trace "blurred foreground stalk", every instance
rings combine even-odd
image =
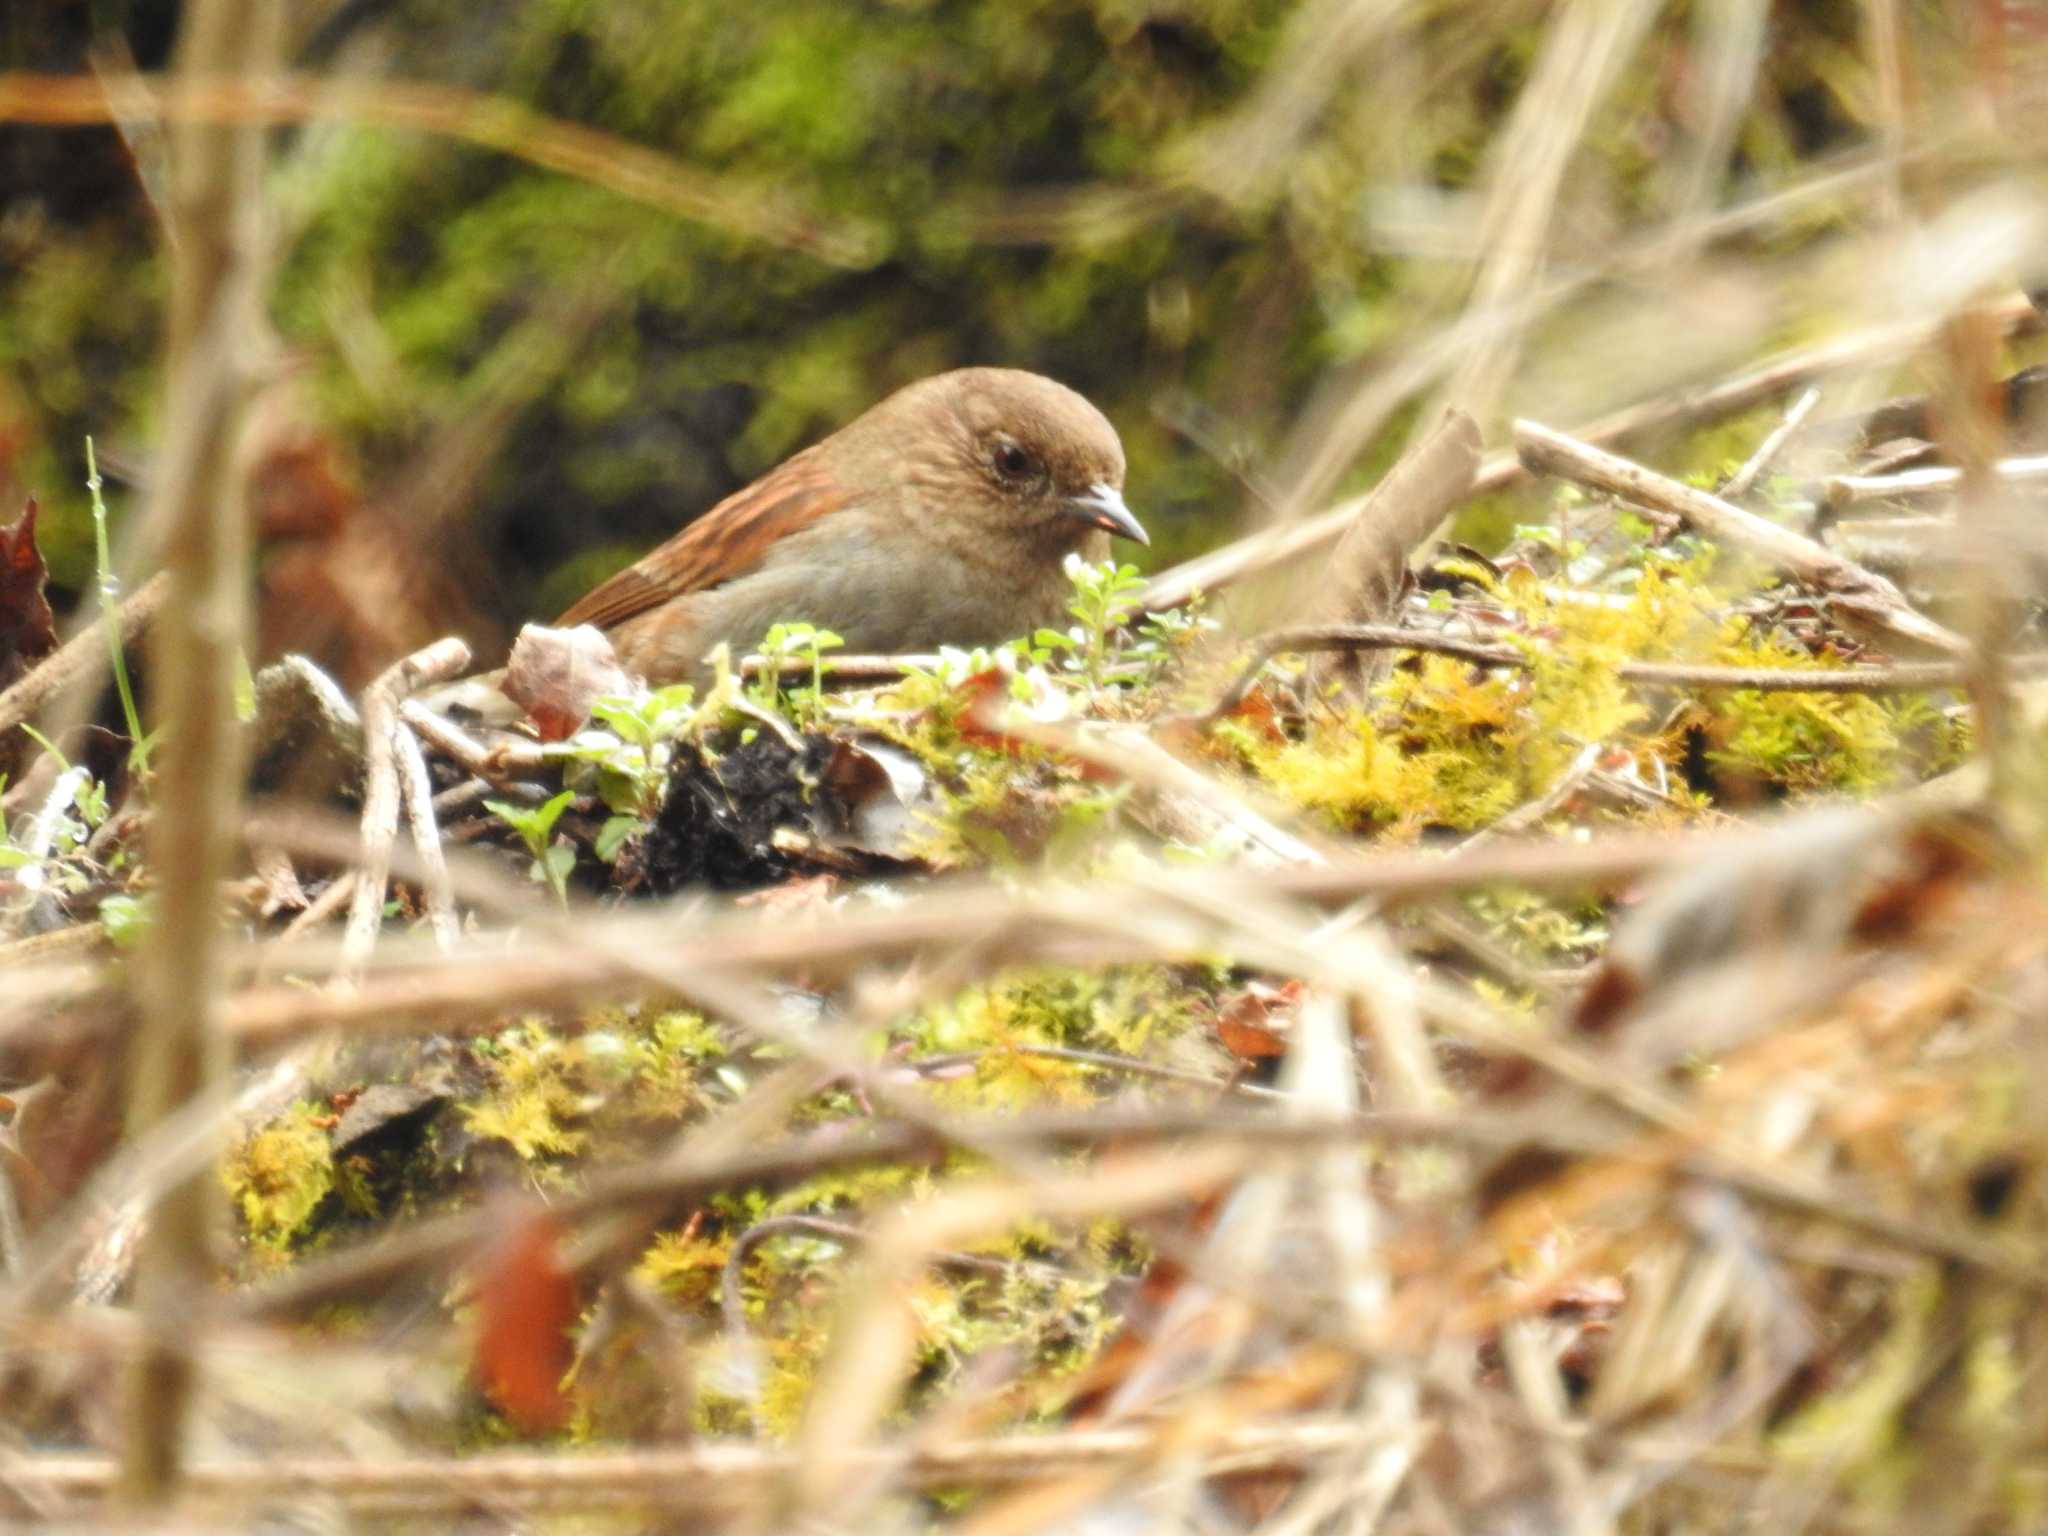
[[[138,970],[138,1031],[128,1050],[131,1137],[144,1138],[200,1098],[224,1071],[222,934],[215,903],[233,846],[242,786],[234,702],[235,670],[246,626],[247,534],[234,453],[259,309],[263,129],[179,122],[170,131],[173,264],[166,377],[169,392],[161,472],[154,477],[146,529],[162,550],[172,586],[155,631],[154,685],[165,741],[151,798],[150,857],[158,878],[159,911]],[[210,1166],[169,1187],[150,1215],[137,1264],[136,1301],[144,1335],[127,1384],[123,1492],[138,1507],[157,1503],[176,1484],[197,1357],[192,1321],[212,1286],[217,1196]],[[263,73],[274,65],[280,28],[274,0],[189,0],[177,52],[176,71],[185,80]]]

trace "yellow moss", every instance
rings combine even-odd
[[[1369,715],[1347,712],[1314,726],[1304,739],[1254,756],[1254,765],[1272,788],[1291,803],[1348,829],[1379,822],[1396,838],[1412,836],[1428,825],[1474,827],[1499,817],[1522,797],[1519,781],[1497,745],[1479,738],[1455,745],[1435,742],[1434,720],[1418,725],[1426,734],[1404,746],[1388,737]],[[1404,684],[1399,691],[1426,710],[1447,696],[1441,688],[1429,700],[1424,687]],[[1404,723],[1412,727],[1428,719],[1419,712]],[[1479,712],[1468,707],[1461,711],[1469,722]]]
[[[1295,739],[1274,743],[1228,727],[1218,733],[1261,778],[1290,803],[1351,831],[1373,825],[1392,840],[1429,828],[1476,829],[1551,787],[1586,746],[1597,743],[1675,769],[1688,746],[1683,732],[1643,735],[1651,715],[1642,690],[1621,681],[1626,661],[1688,660],[1767,668],[1812,668],[1830,664],[1737,620],[1716,620],[1724,592],[1751,579],[1704,549],[1685,560],[1650,558],[1625,592],[1570,593],[1517,567],[1499,578],[1467,561],[1463,572],[1516,616],[1504,636],[1533,635],[1526,669],[1482,668],[1454,658],[1424,655],[1408,659],[1380,684],[1365,708],[1343,707],[1318,712]],[[1695,717],[1707,734],[1710,762],[1778,792],[1870,791],[1957,759],[1960,732],[1923,697],[1722,690],[1703,693]]]
[[[729,1239],[669,1233],[658,1236],[646,1249],[634,1268],[635,1275],[674,1301],[688,1306],[715,1301],[718,1295],[723,1269],[732,1248]]]
[[[629,1046],[632,1071],[628,1095],[632,1111],[647,1118],[678,1118],[704,1101],[699,1079],[705,1067],[726,1055],[726,1041],[717,1027],[696,1013],[673,1011],[657,1014],[637,1031]]]
[[[580,1152],[588,1135],[565,1122],[583,1117],[590,1104],[576,1077],[574,1060],[562,1041],[537,1023],[530,1022],[502,1032],[478,1052],[489,1065],[493,1084],[480,1102],[462,1107],[463,1120],[476,1136],[508,1142],[523,1162],[534,1163]]]
[[[318,1121],[324,1107],[302,1102],[242,1140],[221,1163],[219,1175],[255,1248],[282,1255],[335,1184],[331,1137]]]

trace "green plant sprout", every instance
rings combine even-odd
[[[97,471],[93,439],[89,434],[85,439],[85,453],[88,472],[86,484],[90,496],[94,526],[97,586],[103,627],[108,644],[110,664],[132,746],[130,766],[139,782],[147,778],[152,739],[143,732],[126,666],[119,619],[120,584],[112,569],[107,511],[102,494],[103,482]]]
[[[780,712],[801,729],[814,729],[823,723],[825,716],[822,659],[824,651],[844,646],[843,637],[832,631],[801,622],[773,624],[756,649],[764,664],[748,695],[761,707]],[[784,689],[783,665],[792,660],[808,663],[811,675],[808,688]]]
[[[1032,638],[1032,648],[1049,660],[1054,653],[1066,652],[1069,665],[1079,670],[1090,688],[1102,687],[1108,679],[1109,666],[1120,656],[1120,630],[1137,613],[1145,580],[1135,567],[1112,562],[1090,563],[1077,554],[1069,554],[1063,568],[1074,589],[1067,608],[1077,623],[1064,631],[1041,627]]]
[[[539,807],[522,807],[503,801],[485,800],[486,807],[496,814],[520,837],[533,859],[528,878],[547,885],[563,908],[568,904],[567,879],[575,864],[575,850],[572,846],[552,844],[553,829],[562,812],[575,798],[574,790],[564,790]]]

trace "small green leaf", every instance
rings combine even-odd
[[[98,912],[99,920],[110,942],[119,950],[131,950],[138,946],[154,919],[154,901],[116,893],[101,900]]]
[[[626,841],[640,831],[644,824],[639,817],[628,815],[613,815],[603,824],[595,841],[595,852],[599,860],[609,865],[615,862]]]

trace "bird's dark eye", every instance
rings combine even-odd
[[[999,475],[1008,480],[1022,480],[1032,475],[1036,469],[1036,461],[1029,451],[1014,442],[1002,441],[995,446],[992,456],[992,462]]]

